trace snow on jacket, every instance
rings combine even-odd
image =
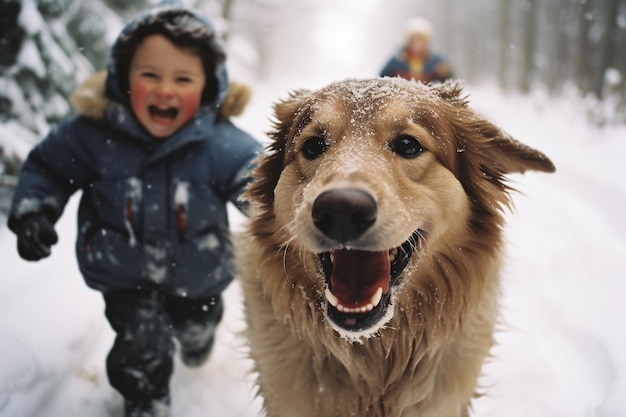
[[[139,124],[118,84],[112,58],[104,81],[102,76],[87,81],[78,91],[79,114],[60,123],[32,150],[23,166],[8,221],[9,228],[14,232],[20,219],[32,213],[45,212],[56,223],[72,193],[81,190],[82,196],[78,212],[78,232],[76,252],[80,269],[88,285],[101,291],[157,284],[172,294],[194,297],[218,294],[232,281],[231,260],[226,202],[235,203],[249,180],[248,173],[256,156],[262,152],[260,143],[227,120],[216,119],[216,110],[229,89],[224,65],[217,65],[216,74],[220,93],[213,102],[203,104],[194,118],[165,141],[155,139]],[[216,39],[213,46],[217,52],[223,53]],[[135,22],[131,22],[123,33],[131,30]],[[210,23],[198,18],[212,31]]]

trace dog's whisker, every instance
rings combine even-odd
[[[417,230],[417,234],[419,237],[413,249],[419,254],[419,259],[423,259],[427,257],[430,258],[433,256],[432,249],[428,240],[428,239],[421,230]],[[431,261],[430,264],[431,272],[433,269],[433,265]]]
[[[287,269],[287,259],[288,253],[290,249],[290,244],[296,239],[295,228],[296,223],[295,219],[290,222],[277,230],[280,232],[287,232],[285,233],[289,238],[280,245],[279,250],[283,250],[283,270],[288,279],[291,280],[290,276]],[[300,247],[300,252],[302,249]]]
[[[282,251],[282,264],[283,270],[285,274],[288,278],[289,280],[289,275],[287,269],[287,255],[289,250],[289,246],[292,239],[289,240],[285,242],[284,242],[278,246],[277,251],[277,255],[279,255]]]
[[[292,241],[296,237],[295,228],[296,223],[295,219],[277,229],[276,233],[277,235],[281,235],[285,234],[285,235],[289,236],[288,242]]]
[[[279,253],[281,250],[283,255],[282,258],[282,263],[283,271],[288,280],[291,280],[290,275],[288,272],[287,267],[287,256],[289,248],[289,243],[291,242],[286,242],[279,247]]]
[[[412,242],[413,250],[418,252],[422,256],[427,256],[432,257],[432,252],[431,247],[429,241],[426,237],[421,230],[417,230],[416,233],[419,238],[414,242]]]
[[[302,265],[304,266],[305,273],[308,275],[312,275],[310,273],[309,266],[307,260],[307,253],[304,247],[301,247],[299,251],[298,256]]]
[[[295,216],[292,220],[282,227],[279,229],[283,230],[284,228],[290,237],[291,235],[291,240],[295,239],[295,238],[297,234],[297,224],[298,224],[296,219]]]

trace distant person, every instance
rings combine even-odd
[[[249,170],[263,146],[248,134],[234,126],[221,110],[229,87],[224,63],[225,55],[216,32],[206,19],[192,11],[174,5],[151,10],[126,25],[114,44],[107,72],[91,80],[75,96],[80,115],[62,121],[31,151],[22,168],[7,224],[17,236],[18,253],[26,260],[35,261],[50,255],[51,246],[58,240],[54,227],[71,195],[80,190],[82,194],[79,210],[76,249],[79,267],[88,286],[103,293],[107,318],[117,337],[106,361],[109,383],[124,396],[126,417],[169,417],[170,401],[169,383],[173,371],[174,339],[178,339],[182,361],[190,367],[201,366],[210,354],[223,309],[221,292],[233,281],[226,203],[240,204],[239,196],[249,181]]]
[[[387,77],[401,77],[410,80],[412,79],[426,83],[436,82],[441,83],[452,77],[452,73],[450,68],[443,57],[431,51],[431,46],[433,35],[433,28],[431,24],[428,20],[419,17],[411,19],[407,24],[405,31],[406,41],[398,53],[391,58],[381,71],[380,76]]]

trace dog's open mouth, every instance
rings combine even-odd
[[[392,288],[398,284],[400,276],[410,261],[412,253],[417,247],[421,231],[415,231],[410,238],[400,246],[388,250],[376,252],[344,249],[318,254],[326,281],[327,287],[325,291],[328,318],[341,328],[350,331],[361,331],[366,330],[378,324],[385,316],[386,311],[391,303]]]

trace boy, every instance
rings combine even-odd
[[[124,396],[126,417],[169,415],[169,381],[173,370],[174,338],[179,341],[183,363],[197,367],[206,360],[212,348],[214,332],[223,312],[221,293],[232,280],[226,202],[238,203],[238,198],[248,181],[248,172],[262,145],[216,112],[227,91],[228,83],[224,65],[225,54],[210,23],[198,15],[182,8],[168,7],[148,12],[126,26],[113,46],[106,77],[95,89],[81,89],[76,96],[80,114],[61,123],[31,152],[23,167],[8,220],[9,228],[17,234],[20,257],[34,261],[48,256],[58,237],[53,227],[71,194],[82,189],[76,252],[80,269],[88,286],[103,292],[107,317],[117,336],[106,361],[110,384]]]

